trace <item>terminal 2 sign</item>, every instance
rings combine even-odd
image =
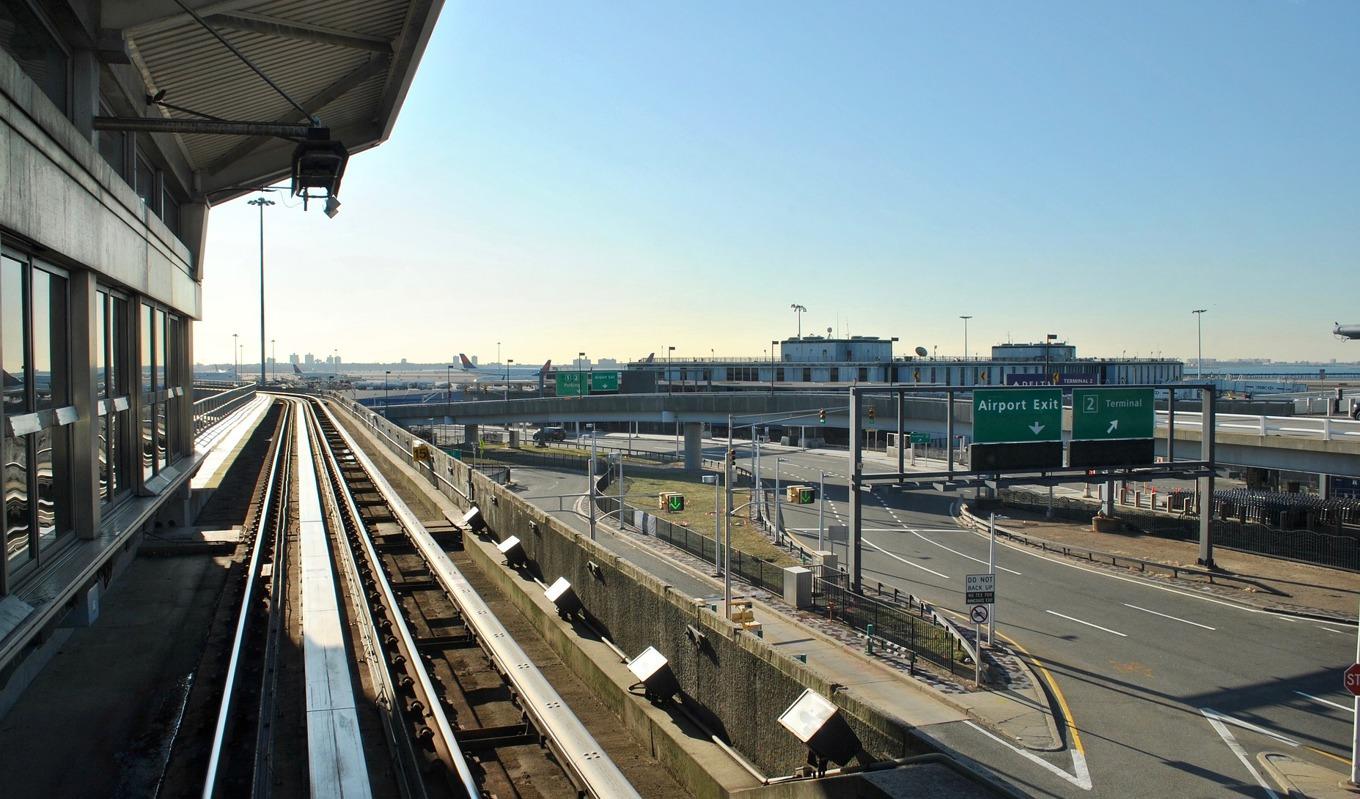
[[[970,468],[976,471],[992,472],[1064,467],[1062,434],[1063,410],[1063,388],[976,389],[973,393],[973,439]],[[1072,440],[1067,466],[1078,467],[1135,465],[1153,462],[1154,405],[1152,388],[1091,388],[1072,390]]]

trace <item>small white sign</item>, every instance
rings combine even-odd
[[[965,578],[965,603],[971,605],[984,605],[995,604],[995,574],[985,573],[983,574],[968,574]]]
[[[970,615],[971,620],[976,624],[980,625],[986,623],[988,618],[988,610],[986,605],[977,605],[971,608]]]

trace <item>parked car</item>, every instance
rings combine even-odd
[[[561,442],[566,440],[566,431],[561,427],[543,427],[535,432],[533,438],[534,442],[540,444],[548,442]]]

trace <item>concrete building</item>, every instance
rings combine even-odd
[[[1184,365],[1179,360],[1158,358],[1079,358],[1075,346],[1065,342],[1009,343],[993,345],[991,358],[936,357],[917,354],[897,357],[892,350],[897,339],[858,335],[846,338],[807,336],[777,342],[776,352],[764,358],[673,359],[629,362],[628,369],[658,372],[660,390],[689,391],[726,390],[809,390],[868,383],[894,383],[966,386],[991,386],[1037,384],[1084,385],[1170,383],[1182,380]]]
[[[291,126],[357,153],[388,137],[442,4],[428,1],[337,5],[321,0],[251,3],[248,13],[235,13],[236,5],[189,0],[206,18],[165,0],[0,0],[0,353],[3,369],[2,441],[4,470],[4,553],[0,563],[0,707],[15,687],[15,659],[39,650],[70,607],[98,607],[81,601],[110,580],[149,524],[181,522],[187,512],[188,479],[196,467],[192,380],[193,321],[201,316],[205,234],[210,207],[290,176],[299,142],[279,137],[276,126]],[[214,36],[232,41],[283,90],[274,90]]]

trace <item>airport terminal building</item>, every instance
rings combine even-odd
[[[892,351],[896,338],[856,336],[842,338],[803,336],[772,342],[771,357],[726,359],[722,358],[636,361],[629,364],[630,369],[658,371],[663,390],[684,391],[731,390],[822,390],[861,384],[887,383],[960,386],[1051,385],[1101,385],[1171,383],[1183,379],[1183,363],[1172,358],[1078,358],[1075,345],[1058,341],[1031,343],[1003,343],[992,346],[990,357],[934,357],[922,348],[912,355],[898,356]]]
[[[185,3],[192,12],[169,0],[0,0],[0,353],[3,369],[4,555],[0,565],[0,694],[6,690],[17,654],[40,645],[67,610],[93,600],[146,525],[183,518],[189,474],[196,465],[192,375],[193,321],[201,316],[205,234],[209,207],[286,178],[297,169],[298,139],[274,135],[286,129],[324,130],[327,147],[339,143],[351,154],[387,139],[440,9],[439,2],[325,2]],[[258,124],[293,126],[276,131]]]

